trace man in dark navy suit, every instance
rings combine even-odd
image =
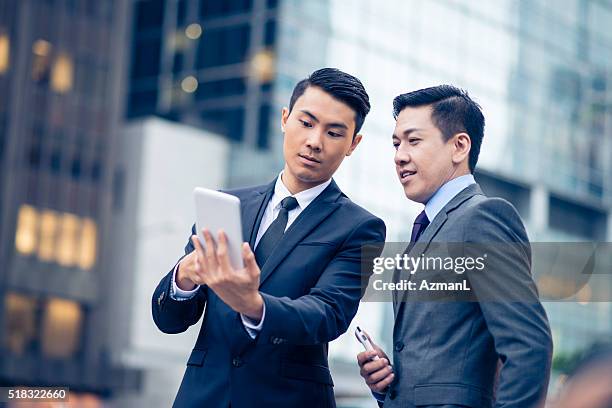
[[[335,69],[326,68],[317,71],[296,85],[288,107],[282,110],[281,124],[283,129],[285,166],[279,177],[268,185],[226,191],[240,198],[244,242],[242,247],[245,269],[233,270],[228,260],[225,234],[218,233],[215,248],[211,232],[204,231],[207,247],[216,251],[205,251],[198,241],[194,226],[183,257],[161,281],[153,294],[152,310],[155,323],[164,333],[180,333],[197,322],[204,312],[204,320],[174,404],[179,407],[335,407],[333,384],[327,361],[328,343],[346,331],[357,310],[361,294],[361,246],[367,243],[384,242],[385,226],[381,220],[350,201],[332,180],[332,176],[346,156],[350,156],[362,139],[359,131],[370,108],[367,92],[357,78]]]

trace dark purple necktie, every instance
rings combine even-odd
[[[413,226],[410,242],[406,249],[405,248],[404,254],[409,254],[415,245],[416,242],[430,223],[429,219],[428,219],[424,210],[416,217]],[[403,275],[400,273],[400,269],[395,269],[393,276],[393,282],[398,282],[400,278],[404,279]],[[393,291],[393,299],[396,303],[404,300],[398,300],[398,291]],[[406,279],[410,279],[411,274],[407,274],[408,278]],[[405,294],[402,296],[406,296]]]
[[[417,217],[414,222],[410,242],[415,243],[419,238],[430,223],[430,222],[426,214],[424,209]]]

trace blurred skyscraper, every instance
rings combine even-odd
[[[293,85],[318,67],[333,66],[360,77],[371,96],[372,110],[363,127],[364,140],[353,156],[345,161],[335,179],[351,198],[387,221],[389,241],[408,240],[413,217],[420,209],[406,200],[395,176],[393,162],[391,101],[397,94],[441,83],[451,83],[464,88],[482,105],[487,122],[477,178],[487,193],[511,200],[524,218],[532,241],[612,241],[612,39],[612,2],[603,0],[513,1],[476,2],[465,0],[412,1],[277,0],[152,0],[135,2],[128,108],[129,117],[153,114],[220,132],[233,143],[228,168],[227,186],[261,183],[274,178],[282,165],[282,138],[279,125],[281,107],[287,105]],[[610,303],[590,303],[584,298],[581,302],[547,303],[557,352],[575,351],[599,337],[612,335]],[[338,395],[365,394],[353,360],[359,349],[350,332],[332,344]],[[363,304],[357,320],[389,349],[392,323],[387,304]]]
[[[113,157],[122,104],[120,85],[129,3],[123,0],[90,1],[86,0],[0,0],[0,265],[0,385],[60,385],[70,387],[72,391],[106,395],[122,390],[136,388],[139,379],[138,373],[115,364],[111,359],[108,344],[112,320],[107,307],[112,291],[112,283],[105,276],[105,246],[101,244],[109,235],[108,225],[111,215]]]

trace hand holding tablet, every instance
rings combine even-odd
[[[236,269],[240,269],[244,267],[241,246],[243,241],[242,232],[240,208],[240,200],[234,196],[213,190],[199,187],[194,189],[194,194],[196,210],[196,229],[199,240],[202,246],[206,248],[204,237],[201,231],[205,228],[209,230],[215,240],[219,230],[223,230],[227,236],[228,242],[228,249],[231,266]]]

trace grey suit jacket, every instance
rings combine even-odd
[[[515,208],[503,199],[486,197],[476,183],[465,188],[442,209],[426,229],[413,249],[428,255],[440,243],[496,243],[488,247],[489,251],[499,251],[497,258],[503,260],[504,267],[477,277],[465,272],[465,277],[469,282],[471,299],[452,299],[454,292],[442,293],[447,299],[427,300],[411,298],[413,294],[409,292],[393,301],[395,313],[393,363],[396,379],[389,389],[384,404],[385,408],[401,407],[405,408],[429,406],[442,407],[506,407],[527,408],[540,405],[545,397],[549,379],[552,350],[551,334],[545,312],[537,296],[537,290],[531,276],[531,256],[529,242],[523,225]],[[494,301],[496,295],[503,297],[510,287],[521,290],[521,299],[501,299]],[[410,277],[417,283],[429,273]]]

